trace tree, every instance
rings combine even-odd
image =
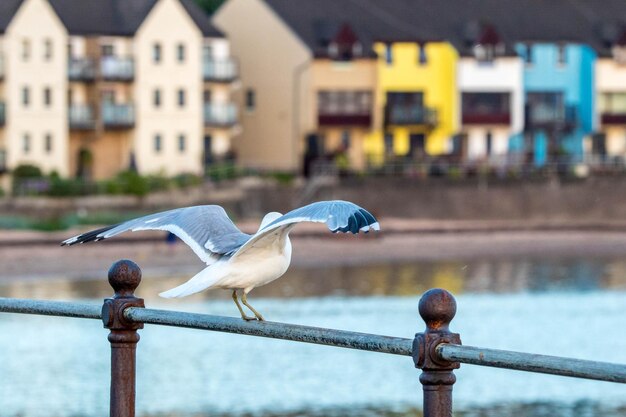
[[[226,0],[195,0],[196,2],[203,10],[210,15],[214,13],[224,2]]]

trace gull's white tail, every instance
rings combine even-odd
[[[187,296],[204,290],[211,287],[219,281],[223,277],[225,272],[224,263],[218,261],[218,262],[208,267],[201,271],[189,280],[186,282],[176,287],[159,294],[159,296],[166,298],[178,298]]]

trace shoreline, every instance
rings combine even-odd
[[[415,232],[403,231],[400,223],[395,223],[399,231],[364,235],[333,235],[317,224],[314,233],[307,227],[292,236],[293,247],[292,268],[318,269],[343,267],[476,260],[503,261],[513,259],[597,258],[602,260],[626,257],[626,230],[499,230],[491,229],[479,231],[472,230],[437,232]],[[205,266],[184,243],[166,244],[162,233],[152,237],[130,237],[70,247],[59,247],[60,238],[66,238],[72,235],[64,231],[62,236],[54,235],[54,244],[33,244],[25,237],[32,236],[29,232],[18,245],[4,245],[0,251],[0,283],[48,281],[58,279],[77,281],[103,278],[114,261],[125,258],[131,259],[140,265],[145,276],[192,276]],[[0,240],[8,242],[4,235]]]

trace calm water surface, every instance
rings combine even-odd
[[[451,328],[461,333],[464,344],[626,363],[626,262],[619,259],[561,259],[518,259],[498,261],[442,262],[325,269],[293,269],[288,276],[254,292],[251,301],[270,320],[407,337],[423,328],[416,311],[419,294],[429,287],[445,287],[458,295],[458,312]],[[142,329],[138,357],[138,416],[244,416],[421,416],[421,388],[410,358],[241,336],[153,326]],[[0,417],[55,417],[102,416],[107,414],[109,354],[106,332],[98,321],[3,314],[0,318]],[[457,372],[455,403],[458,416],[626,416],[626,386],[463,365]],[[0,286],[0,296],[88,300],[97,303],[111,292],[106,282],[57,281],[41,283],[29,282]],[[145,278],[139,292],[149,306],[215,314],[236,315],[236,309],[225,293],[209,292],[178,302],[163,301],[153,296],[185,278]]]

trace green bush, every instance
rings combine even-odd
[[[118,174],[117,179],[121,185],[123,194],[129,194],[139,196],[141,197],[147,195],[149,191],[149,184],[147,178],[142,176],[137,173],[133,171],[125,171]]]
[[[51,196],[60,197],[66,197],[77,196],[85,194],[85,184],[82,180],[74,179],[65,179],[57,177],[51,177],[47,194]]]
[[[188,173],[186,174],[180,174],[174,177],[173,180],[176,186],[180,188],[186,188],[192,186],[197,186],[203,184],[203,178],[198,175]]]
[[[12,173],[14,180],[42,178],[43,176],[42,172],[40,168],[34,165],[30,164],[22,164],[13,169]]]

